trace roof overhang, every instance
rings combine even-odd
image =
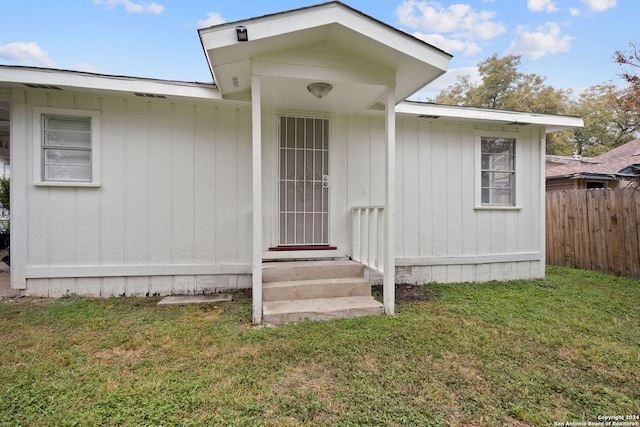
[[[619,171],[620,173],[629,174],[636,173],[640,173],[640,164],[633,164],[626,167]]]
[[[543,126],[547,133],[584,127],[584,123],[582,117],[559,115],[531,113],[469,107],[454,106],[406,101],[396,106],[396,113],[415,116],[434,120],[441,119],[454,119],[452,120],[492,123],[504,125],[514,125],[523,126],[532,125]]]
[[[225,99],[250,100],[251,75],[262,76],[262,100],[267,106],[297,109],[355,113],[376,106],[389,86],[395,87],[396,99],[402,101],[447,71],[451,56],[435,47],[359,12],[339,2],[332,2],[319,5],[211,27],[199,30],[200,38],[215,81]],[[333,91],[320,101],[307,92],[306,85],[318,81],[333,84]],[[249,41],[238,41],[236,31],[237,26],[246,27]]]
[[[164,98],[173,97],[203,99],[210,100],[221,99],[220,93],[216,86],[210,83],[195,83],[155,79],[108,75],[93,73],[44,68],[0,65],[0,82],[1,86],[17,87],[28,89],[59,90],[73,90],[79,92],[100,92],[123,93],[150,98]]]
[[[572,174],[546,176],[546,180],[552,180],[569,179],[571,180],[584,179],[606,181],[638,181],[638,176],[629,175],[621,174],[612,174],[590,173],[574,173]]]

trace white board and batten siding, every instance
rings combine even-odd
[[[109,95],[101,96],[52,91],[27,91],[26,158],[14,159],[14,167],[27,167],[26,179],[31,181],[35,166],[32,158],[39,155],[39,136],[36,127],[28,125],[35,120],[33,107],[45,107],[99,111],[101,119],[101,185],[94,187],[39,186],[32,182],[26,182],[27,242],[26,266],[27,294],[59,297],[67,293],[101,296],[191,293],[250,286],[251,258],[251,219],[250,108],[223,108],[211,103],[149,99]]]
[[[397,157],[398,183],[397,187],[396,258],[396,282],[401,283],[428,283],[483,282],[493,280],[509,280],[544,277],[542,232],[543,223],[540,194],[542,181],[540,162],[542,127],[492,126],[403,117],[398,120]],[[506,134],[516,137],[516,209],[487,209],[476,206],[477,177],[477,138],[480,134],[484,136],[500,136]]]
[[[416,284],[435,282],[479,282],[544,277],[541,204],[541,139],[544,135],[544,128],[534,126],[490,126],[437,119],[433,120],[402,116],[397,119],[396,156],[396,222],[395,226],[396,282]],[[355,206],[384,206],[384,120],[379,117],[335,117],[331,123],[344,131],[332,133],[332,202],[343,215],[334,226],[340,231],[335,237],[351,236],[351,223],[348,219],[349,208]],[[489,136],[509,135],[516,137],[516,208],[483,208],[476,205],[477,134]],[[351,240],[343,238],[350,252]]]
[[[58,297],[67,293],[100,296],[194,293],[251,286],[252,234],[251,107],[211,100],[148,99],[132,96],[86,94],[63,91],[26,90],[15,97],[25,100],[23,123],[12,123],[16,135],[24,134],[25,147],[12,160],[12,167],[28,171],[17,175],[26,189],[24,205],[13,205],[18,212],[26,211],[26,294]],[[540,277],[544,274],[542,262],[541,148],[544,129],[538,126],[492,126],[439,119],[431,120],[402,115],[397,117],[396,146],[396,222],[395,227],[396,279],[397,283],[470,282]],[[385,117],[373,115],[314,115],[329,118],[330,242],[348,255],[352,248],[351,207],[385,205]],[[38,107],[100,112],[100,184],[93,187],[37,185],[37,161],[41,144],[36,123]],[[478,209],[476,204],[477,132],[516,134],[517,209]],[[278,243],[278,111],[263,111],[262,169],[263,251]]]

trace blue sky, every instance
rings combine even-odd
[[[571,89],[578,92],[590,86],[610,82],[622,86],[619,66],[613,62],[614,50],[627,48],[630,42],[640,42],[637,20],[640,10],[640,0],[467,0],[445,1],[410,0],[344,0],[345,4],[388,24],[414,35],[454,55],[449,73],[432,84],[429,89],[416,94],[413,98],[422,99],[435,95],[461,74],[477,75],[476,64],[494,54],[520,53],[523,57],[522,71],[547,76],[547,83],[559,89]],[[197,28],[223,22],[229,22],[321,3],[323,0],[143,0],[0,0],[3,22],[0,28],[0,64],[39,66],[120,75],[187,81],[210,82],[211,78],[197,33]]]

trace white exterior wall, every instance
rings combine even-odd
[[[132,96],[128,97],[73,94],[66,91],[26,91],[25,158],[14,158],[13,168],[26,168],[26,262],[27,294],[57,296],[67,293],[101,296],[195,293],[225,288],[249,287],[251,267],[251,121],[249,108],[221,107],[200,102],[153,100]],[[101,185],[95,188],[36,186],[32,180],[34,169],[33,155],[39,156],[40,135],[36,135],[32,124],[34,106],[101,111]]]
[[[13,139],[12,145],[24,143],[24,149],[15,150],[11,166],[27,172],[14,174],[14,186],[24,185],[26,200],[11,202],[16,212],[24,211],[26,295],[60,296],[69,293],[99,296],[193,293],[251,286],[251,108],[212,102],[73,93],[66,91],[14,91],[13,100],[20,100],[12,127],[15,135],[25,135],[24,141]],[[486,126],[400,116],[397,121],[396,278],[398,283],[469,282],[540,277],[544,274],[540,185],[542,128],[533,126]],[[385,136],[383,116],[318,116],[330,118],[330,243],[351,254],[351,206],[384,205]],[[41,138],[34,126],[34,109],[42,107],[101,111],[101,184],[95,188],[39,186],[34,182]],[[517,133],[517,210],[475,210],[475,131],[480,130]],[[263,113],[263,251],[277,244],[278,183],[278,110]]]
[[[396,283],[476,282],[544,277],[542,230],[541,181],[541,139],[545,129],[534,126],[494,126],[448,121],[441,119],[429,120],[400,116],[397,121],[396,160]],[[331,119],[331,197],[333,218],[332,243],[351,254],[351,207],[384,205],[384,157],[385,153],[384,118],[378,117],[339,116]],[[517,206],[521,209],[476,209],[476,131],[487,131],[488,136],[505,132],[517,134],[516,153]]]
[[[542,214],[541,138],[545,129],[533,126],[494,126],[412,118],[399,118],[398,123],[397,156],[398,182],[397,187],[396,260],[397,283],[462,282],[477,282],[536,278],[544,276],[542,231],[544,218]],[[516,205],[521,209],[476,209],[477,138],[475,134],[479,131],[489,136],[500,136],[501,132],[516,133]]]
[[[494,126],[448,121],[442,119],[430,120],[399,116],[397,124],[396,244],[396,283],[463,282],[477,282],[536,278],[544,276],[541,203],[541,139],[545,129],[534,126]],[[331,219],[330,244],[351,254],[351,207],[384,205],[384,166],[385,146],[383,117],[349,116],[330,116],[330,205]],[[475,209],[476,131],[487,131],[487,135],[517,133],[516,151],[517,209]],[[277,173],[277,112],[265,113],[263,151],[263,212],[266,226],[262,236],[267,247],[277,244]]]

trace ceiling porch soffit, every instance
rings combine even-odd
[[[320,44],[267,55],[256,56],[252,61],[252,71],[253,75],[290,78],[304,78],[314,80],[327,80],[389,86],[394,86],[396,81],[395,70],[377,63],[352,51],[347,50],[333,43],[322,43]]]
[[[267,84],[263,86],[264,95],[262,100],[268,105],[282,107],[314,107],[306,102],[309,94],[306,90],[306,85],[316,81],[330,82],[334,87],[329,104],[335,104],[331,111],[357,112],[367,108],[376,102],[378,98],[384,94],[384,87],[394,85],[396,80],[395,70],[370,60],[333,43],[322,43],[265,55],[259,55],[252,59],[226,64],[219,74],[227,79],[218,84],[225,86],[227,99],[250,100],[251,74],[261,76]],[[304,98],[297,101],[296,97]]]

